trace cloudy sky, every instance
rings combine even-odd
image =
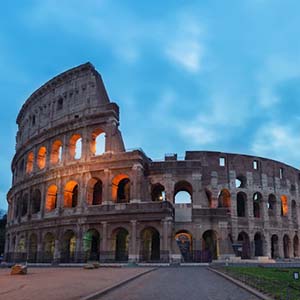
[[[0,110],[1,132],[0,161],[1,167],[0,196],[0,208],[6,208],[6,195],[11,183],[10,162],[14,154],[16,128],[15,119],[22,104],[32,92],[52,77],[70,68],[88,61],[93,63],[102,76],[111,99],[119,104],[121,111],[121,128],[127,149],[141,147],[153,159],[163,158],[165,153],[176,153],[184,157],[184,150],[212,150],[243,153],[272,158],[300,167],[300,32],[300,1],[264,0],[205,0],[201,1],[183,0],[146,1],[126,0],[34,0],[20,1],[13,0],[2,2],[0,16],[0,85],[2,109]]]

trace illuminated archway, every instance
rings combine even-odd
[[[30,151],[27,157],[26,170],[26,172],[27,174],[32,173],[33,169],[34,161],[34,154],[31,150],[31,153]]]
[[[69,142],[69,150],[70,158],[73,159],[77,160],[81,158],[82,152],[82,140],[81,135],[77,134],[74,134],[71,138]]]
[[[97,129],[93,131],[90,146],[92,154],[97,156],[103,154],[105,151],[105,132],[101,129]]]
[[[46,147],[43,146],[39,148],[37,159],[37,164],[39,168],[40,169],[44,169],[46,165],[46,153],[47,155]]]
[[[101,180],[97,178],[91,178],[88,183],[87,188],[87,203],[90,205],[98,205],[102,204],[103,190],[103,185]]]
[[[76,181],[69,181],[66,185],[64,191],[64,207],[68,208],[75,207],[77,206],[78,202],[78,185]]]
[[[188,231],[184,230],[180,231],[178,231],[175,236],[175,238],[176,242],[181,254],[184,261],[184,262],[188,262],[193,260],[193,247],[192,243],[193,241],[192,236]]]
[[[226,189],[222,189],[219,195],[218,200],[218,207],[222,207],[229,208],[231,207],[231,197],[230,192]]]
[[[112,182],[112,198],[114,202],[121,203],[128,203],[130,200],[130,180],[128,176],[124,174],[120,174],[116,176],[115,176]]]
[[[281,198],[281,216],[287,216],[288,214],[288,199],[286,195],[282,195]]]
[[[46,211],[48,212],[54,210],[57,206],[57,190],[58,190],[56,185],[51,185],[48,189],[47,193],[46,202]]]
[[[51,164],[55,164],[59,163],[62,159],[62,142],[59,140],[55,140],[57,141],[53,142],[51,152],[50,160]]]

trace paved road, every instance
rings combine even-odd
[[[156,300],[162,299],[165,300],[235,300],[258,300],[260,299],[249,293],[223,278],[211,272],[203,267],[184,267],[179,268],[161,268],[155,271],[149,273],[123,286],[118,288],[99,298],[99,300]]]

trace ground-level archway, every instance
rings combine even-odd
[[[100,256],[100,236],[99,232],[95,229],[89,229],[84,235],[83,242],[83,246],[84,250],[85,260],[91,260],[98,261]]]
[[[283,246],[284,254],[284,258],[289,258],[290,256],[290,248],[291,244],[290,246],[291,242],[289,237],[286,233],[283,238]]]
[[[250,242],[249,237],[247,233],[243,231],[238,236],[238,242],[242,244],[242,248],[240,254],[241,258],[244,259],[249,259],[250,257]]]
[[[152,227],[149,227],[144,229],[141,233],[141,242],[140,253],[140,257],[142,261],[159,261],[160,259],[160,236],[159,231]]]
[[[176,233],[175,238],[177,245],[178,246],[184,262],[188,262],[192,260],[193,256],[192,249],[193,249],[192,240],[192,235],[187,231],[183,230]]]
[[[124,228],[119,228],[115,230],[114,235],[114,240],[115,246],[114,244],[115,256],[115,260],[120,262],[121,261],[128,261],[128,253],[129,235],[128,231]]]
[[[278,238],[278,236],[276,235],[272,235],[271,240],[271,257],[274,259],[278,258],[279,256]]]
[[[33,263],[37,261],[37,235],[32,233],[29,239],[29,249],[28,258],[28,262],[32,262]]]
[[[210,261],[213,259],[217,259],[218,257],[218,243],[217,234],[215,231],[211,230],[208,230],[203,233],[202,240],[203,242],[202,249],[207,252],[207,260]]]
[[[67,230],[63,236],[62,242],[62,246],[61,257],[62,262],[74,262],[75,260],[76,242],[76,237],[73,231],[71,230]]]
[[[263,256],[263,239],[261,233],[257,232],[254,237],[254,248],[255,246],[254,252],[254,256]]]

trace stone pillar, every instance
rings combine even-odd
[[[53,263],[55,264],[59,263],[61,258],[60,245],[59,239],[55,239],[54,252],[53,259]]]
[[[103,190],[103,199],[102,203],[104,204],[108,204],[110,203],[112,199],[111,194],[111,189],[110,174],[110,170],[106,168],[105,170],[104,168],[104,173]]]
[[[278,250],[279,256],[280,258],[284,258],[284,248],[283,241],[283,237],[280,233],[280,235],[278,235]]]
[[[132,175],[133,173],[132,180],[133,180],[132,185],[132,189],[130,202],[133,203],[137,203],[141,201],[141,192],[142,182],[143,170],[143,166],[140,164],[134,164],[132,168]]]
[[[137,252],[137,242],[136,244],[137,236],[137,221],[135,220],[131,220],[131,235],[129,251],[129,261],[132,262],[137,262],[139,258]]]
[[[100,261],[104,261],[103,262],[107,261],[110,257],[109,258],[109,253],[107,237],[107,223],[108,222],[104,221],[102,223],[101,221],[102,227],[102,240],[100,246],[101,251],[100,252]]]
[[[171,241],[172,233],[172,220],[170,217],[166,217],[163,221],[162,223],[163,227],[163,238],[162,236],[163,242],[163,247],[161,253],[161,260],[169,263],[170,257],[172,257]]]
[[[84,258],[83,243],[83,234],[81,224],[78,224],[77,229],[76,245],[75,254],[75,261],[81,263],[79,262],[83,262]]]
[[[198,173],[193,173],[192,176],[192,185],[193,189],[192,200],[193,208],[200,208],[202,207],[201,202],[201,186],[202,188],[201,182],[202,174]]]

